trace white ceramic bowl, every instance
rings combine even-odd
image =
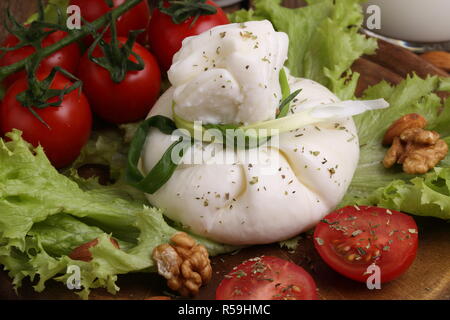
[[[381,10],[381,30],[369,30],[371,31],[394,39],[417,42],[433,43],[450,41],[450,0],[369,0],[364,6],[365,13],[367,7],[371,5],[377,5]]]

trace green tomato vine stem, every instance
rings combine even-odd
[[[60,41],[50,46],[41,49],[24,59],[11,65],[0,67],[0,82],[10,75],[19,71],[25,67],[27,63],[36,58],[40,60],[69,45],[74,42],[78,41],[92,32],[92,30],[97,30],[109,23],[108,14],[112,14],[113,18],[115,19],[131,9],[144,0],[127,0],[126,2],[104,15],[87,26],[83,26],[78,30],[72,30],[67,37],[64,38]]]

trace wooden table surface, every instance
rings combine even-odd
[[[382,285],[381,290],[368,290],[365,285],[349,280],[330,269],[320,258],[314,249],[311,237],[303,235],[295,252],[280,248],[277,244],[251,247],[232,254],[219,256],[212,259],[214,275],[212,280],[195,299],[213,299],[216,287],[226,274],[236,265],[246,259],[260,255],[272,255],[287,259],[303,267],[310,272],[317,284],[321,299],[431,299],[450,300],[450,224],[438,219],[421,217],[415,217],[419,230],[419,247],[417,257],[410,269],[402,276],[396,280]],[[444,76],[449,75],[409,51],[381,41],[376,55],[359,58],[351,68],[361,74],[357,91],[360,95],[364,89],[383,80],[397,85],[407,74],[414,72],[423,77],[430,74]],[[167,292],[164,279],[155,274],[130,274],[119,277],[118,285],[122,290],[115,296],[109,295],[103,290],[94,290],[91,299],[141,299]],[[25,281],[17,296],[6,273],[1,271],[0,276],[0,299],[77,299],[77,296],[58,283],[49,281],[46,290],[39,294],[34,292],[29,282]],[[23,19],[33,12],[34,0],[17,0],[11,2],[13,11]],[[295,6],[300,2],[296,0],[289,0],[284,2],[290,6]],[[0,0],[0,9],[5,6],[6,0]],[[5,33],[0,29],[0,40]]]

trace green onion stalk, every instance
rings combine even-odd
[[[308,108],[289,115],[291,101],[302,91],[298,90],[291,93],[284,67],[280,72],[279,77],[282,99],[278,108],[277,117],[273,120],[263,121],[247,125],[231,124],[210,124],[204,125],[181,118],[175,111],[175,103],[172,104],[173,119],[159,115],[151,117],[142,122],[131,143],[126,174],[128,183],[138,189],[146,193],[152,194],[159,190],[170,178],[179,164],[173,160],[172,152],[181,148],[175,148],[180,144],[184,143],[178,158],[180,162],[183,155],[194,143],[196,137],[201,137],[201,142],[210,143],[221,143],[227,146],[232,146],[236,149],[247,149],[256,148],[270,140],[272,136],[279,135],[303,127],[340,118],[348,117],[372,110],[386,108],[390,105],[383,99],[367,101],[345,101]],[[156,128],[166,134],[173,134],[179,129],[188,133],[185,137],[181,137],[169,147],[155,166],[144,177],[138,167],[140,156],[150,128]],[[213,129],[215,134],[210,134]]]

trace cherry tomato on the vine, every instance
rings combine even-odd
[[[45,123],[41,122],[29,109],[21,105],[16,96],[28,88],[28,83],[26,78],[21,78],[11,85],[7,91],[0,107],[0,126],[2,135],[15,129],[21,130],[23,134],[23,138],[34,146],[42,145],[45,153],[53,165],[57,168],[62,168],[72,163],[78,156],[82,148],[88,140],[91,132],[92,122],[92,115],[88,102],[83,93],[78,90],[72,91],[64,96],[61,105],[57,107],[33,108]],[[50,88],[60,90],[72,85],[72,83],[65,77],[58,73],[52,82]],[[46,75],[38,73],[37,77],[42,80]],[[56,102],[58,98],[50,98],[49,102]]]
[[[183,22],[179,24],[174,23],[171,16],[161,12],[158,8],[154,9],[148,28],[148,39],[151,50],[155,55],[163,71],[166,71],[170,68],[174,54],[181,48],[183,39],[187,37],[200,34],[216,26],[222,25],[230,23],[224,11],[216,4],[213,1],[207,0],[206,3],[217,8],[217,13],[210,15],[201,15],[197,18],[194,16],[187,19]],[[170,6],[168,2],[164,2],[165,7]]]
[[[145,30],[149,22],[150,16],[150,8],[148,2],[144,0],[140,3],[126,12],[118,18],[116,24],[118,36],[127,37],[130,31],[135,30]],[[123,4],[127,0],[113,0],[113,8],[109,8],[105,0],[70,0],[70,4],[79,6],[81,11],[81,16],[89,22],[92,22],[108,12],[109,11]],[[138,37],[138,41],[142,44],[144,44],[146,38],[145,31]],[[88,45],[93,41],[92,37],[88,35]],[[107,37],[110,33],[108,31],[106,35]]]
[[[112,79],[108,70],[91,61],[87,52],[81,59],[78,71],[79,78],[83,81],[83,91],[86,95],[94,112],[101,118],[110,123],[125,123],[134,122],[144,118],[148,113],[155,102],[159,95],[161,83],[161,77],[159,68],[155,59],[151,53],[142,46],[137,43],[133,45],[132,51],[141,57],[145,65],[144,69],[137,71],[129,71],[122,82],[116,84]],[[93,53],[93,57],[99,57],[103,55],[101,48],[97,46]],[[119,37],[118,41],[122,44],[126,43],[127,39]],[[129,59],[136,63],[137,59],[131,54]]]
[[[71,73],[75,73],[80,57],[80,50],[77,43],[73,43],[64,47],[42,60],[39,65],[38,72],[49,74],[54,66],[59,66]],[[4,54],[0,49],[0,67],[13,64],[26,58],[36,52],[36,50],[33,46],[29,45],[12,51],[6,51]],[[43,48],[54,44],[60,41],[67,36],[67,33],[59,30],[50,34],[42,41],[41,45]],[[20,78],[25,76],[25,71],[22,70],[7,77],[3,82],[6,87],[10,86],[13,83]],[[19,39],[15,36],[10,34],[3,43],[1,47],[11,48],[16,46],[19,42]]]

